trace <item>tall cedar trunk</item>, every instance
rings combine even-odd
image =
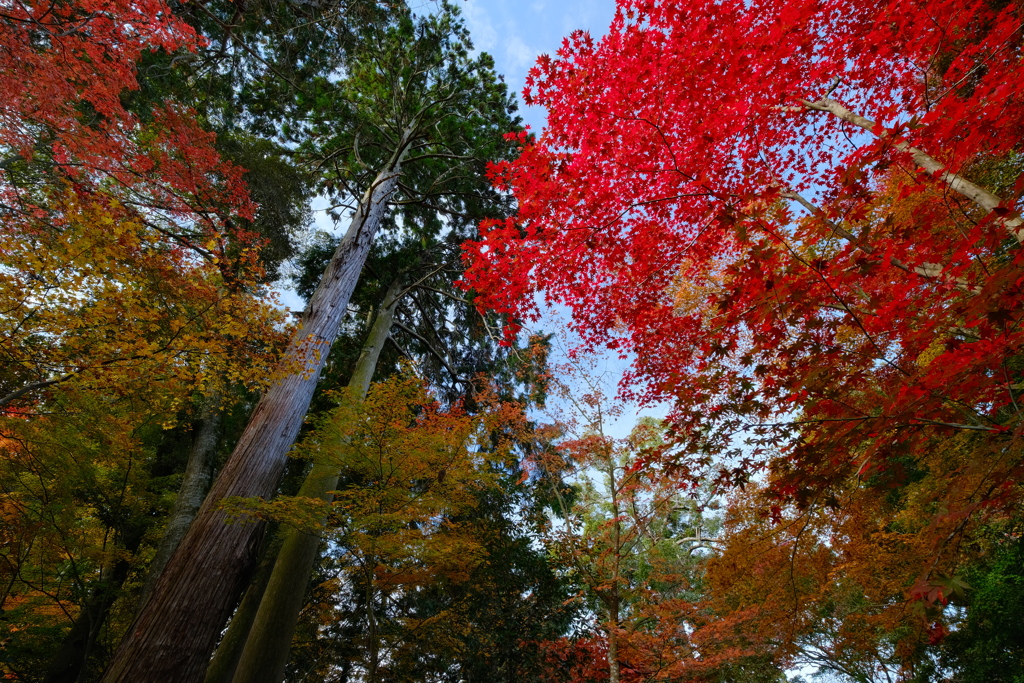
[[[152,562],[139,600],[138,611],[142,609],[151,594],[156,582],[196,516],[209,489],[213,470],[213,456],[216,449],[220,431],[221,413],[217,395],[204,398],[200,413],[198,425],[193,425],[195,429],[181,486],[160,545]]]
[[[269,581],[281,544],[281,535],[275,532],[265,552],[261,553],[259,565],[254,577],[250,582],[238,607],[232,616],[227,629],[210,662],[205,675],[204,683],[230,683],[241,657],[246,640],[254,622],[261,601]]]
[[[233,678],[233,683],[279,683],[283,680],[294,633],[309,579],[314,569],[320,543],[320,536],[291,528],[282,531],[284,539],[271,576]],[[389,335],[402,285],[397,279],[387,293],[361,352],[348,386],[350,395],[361,401],[366,395],[381,351]],[[335,465],[316,463],[306,477],[298,494],[305,498],[333,499],[329,492],[337,488],[340,473]]]
[[[227,497],[272,497],[283,471],[288,452],[298,434],[331,345],[336,336],[376,232],[386,212],[389,200],[396,187],[401,165],[412,131],[407,129],[394,156],[365,193],[346,236],[337,249],[286,352],[282,379],[275,382],[260,400],[236,446],[190,528],[154,588],[151,597],[130,628],[103,679],[103,683],[189,683],[201,681],[221,630],[234,608],[251,567],[264,524],[249,520],[230,521],[218,505]]]

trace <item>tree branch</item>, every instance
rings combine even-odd
[[[71,379],[78,374],[82,372],[86,368],[82,368],[59,378],[31,383],[0,398],[0,406],[3,406],[32,391],[61,383]]]
[[[442,364],[452,377],[455,382],[463,384],[471,384],[468,380],[460,378],[443,355],[435,349],[429,341],[421,335],[405,325],[397,319],[393,324],[422,343],[433,356]]]
[[[816,102],[800,100],[805,109],[829,113],[870,133],[881,139],[890,140],[895,149],[910,154],[916,164],[930,174],[942,180],[952,189],[965,196],[990,213],[1001,207],[1003,203],[1000,198],[961,176],[946,170],[945,166],[920,149],[907,143],[894,140],[888,132],[883,129],[881,133],[875,132],[876,123],[851,111],[827,95]],[[1024,221],[1016,215],[1011,217],[999,219],[1011,236],[1019,243],[1024,242]]]

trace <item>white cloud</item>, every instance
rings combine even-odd
[[[463,5],[463,13],[475,47],[481,51],[493,54],[498,46],[498,32],[495,26],[494,21],[489,12],[481,6],[479,0],[464,0]]]
[[[504,51],[506,59],[506,63],[509,68],[514,70],[517,75],[526,73],[533,65],[538,55],[538,50],[527,45],[519,35],[513,34],[508,34],[503,42]]]

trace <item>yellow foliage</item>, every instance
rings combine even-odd
[[[193,388],[209,392],[227,376],[255,387],[267,381],[275,349],[284,341],[283,318],[270,301],[243,283],[227,283],[217,264],[198,257],[196,251],[186,248],[187,237],[172,239],[149,224],[144,217],[111,200],[100,197],[83,198],[66,189],[51,197],[60,221],[48,217],[0,226],[0,348],[3,352],[0,398],[29,386],[70,380],[114,394],[126,395],[144,386],[164,386],[169,401],[178,401]]]

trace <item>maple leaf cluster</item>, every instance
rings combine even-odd
[[[173,233],[175,244],[207,257],[224,255],[216,245],[232,229],[221,217],[253,218],[255,208],[242,181],[243,170],[221,159],[213,148],[214,134],[202,129],[191,110],[171,100],[155,104],[146,120],[124,106],[123,94],[139,88],[135,65],[145,52],[160,50],[171,52],[195,50],[201,39],[160,0],[133,2],[101,0],[70,3],[17,3],[3,10],[0,20],[0,92],[6,93],[0,105],[0,149],[4,156],[0,172],[0,202],[12,221],[25,214],[45,215],[50,209],[38,193],[39,177],[32,174],[34,163],[53,170],[79,193],[103,193],[139,209]],[[253,243],[253,235],[237,232],[240,242]]]

